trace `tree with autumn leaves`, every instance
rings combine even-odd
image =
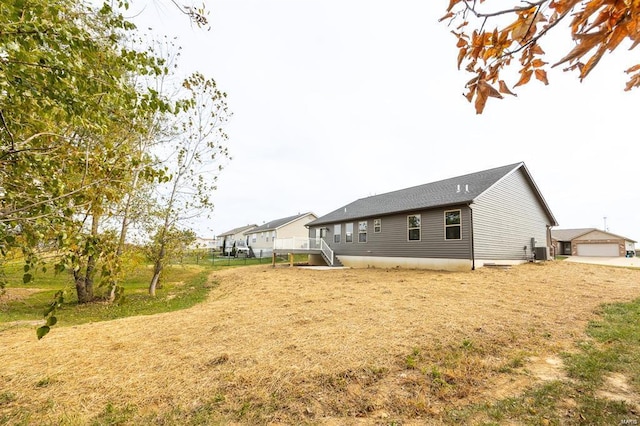
[[[130,1],[79,2],[72,0],[32,0],[26,1],[0,2],[0,291],[3,286],[3,263],[18,258],[24,260],[23,283],[32,283],[40,273],[52,267],[58,274],[66,270],[74,284],[79,304],[96,300],[95,285],[107,286],[114,298],[120,294],[122,248],[134,199],[146,196],[141,189],[145,184],[158,187],[171,182],[175,177],[166,173],[172,166],[171,159],[160,161],[152,148],[155,142],[161,143],[166,135],[157,131],[158,122],[180,122],[182,134],[201,128],[202,123],[195,121],[190,112],[197,109],[193,103],[159,90],[157,82],[168,78],[174,68],[150,46],[146,48],[135,26],[115,6],[126,9]],[[55,311],[65,299],[61,290],[44,313],[46,323],[36,331],[40,339],[56,324]],[[181,11],[199,25],[207,25],[203,9],[181,7]],[[200,161],[213,169],[206,175],[212,179],[219,170],[213,166],[214,158],[208,157]],[[192,190],[197,194],[202,188],[197,180]],[[191,84],[189,93],[196,93],[201,87]],[[183,175],[192,171],[185,165]],[[115,228],[121,228],[119,239]]]
[[[545,84],[549,84],[547,72],[551,68],[563,66],[563,70],[577,72],[580,80],[585,79],[607,52],[612,52],[626,41],[630,43],[629,48],[633,50],[640,42],[640,0],[551,0],[523,1],[512,7],[505,8],[504,2],[477,0],[450,0],[447,12],[440,20],[447,22],[457,40],[458,56],[458,68],[469,72],[473,77],[467,82],[465,97],[475,104],[476,113],[482,114],[489,97],[501,98],[505,95],[515,95],[514,88],[528,84],[533,79]],[[553,31],[564,25],[569,27],[574,46],[560,58],[551,63],[545,61],[544,39]],[[624,71],[629,75],[625,91],[640,86],[640,64],[634,64]],[[511,84],[501,74],[509,68],[516,68],[519,74]]]

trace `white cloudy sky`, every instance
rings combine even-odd
[[[210,32],[192,27],[167,0],[150,0],[139,18],[139,27],[151,25],[156,33],[177,36],[177,43],[183,47],[182,73],[198,70],[213,78],[229,96],[229,104],[234,116],[227,128],[233,159],[221,174],[212,219],[197,223],[198,233],[205,238],[245,224],[263,222],[308,211],[323,215],[356,199],[524,160],[562,228],[603,227],[604,221],[611,232],[640,240],[640,204],[637,124],[639,92],[624,92],[625,68],[633,64],[635,53],[621,52],[607,57],[582,84],[575,75],[553,70],[549,87],[534,82],[518,91],[519,97],[492,101],[480,117],[462,95],[468,75],[457,70],[455,40],[444,23],[437,23],[448,2],[423,0],[205,0],[212,27]],[[563,56],[562,41],[549,40],[543,47],[553,61]],[[137,10],[145,3],[141,0],[135,3]]]

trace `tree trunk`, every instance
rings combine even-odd
[[[162,241],[159,253],[154,265],[154,271],[152,279],[149,288],[149,295],[156,297],[156,291],[163,268],[163,263],[165,255],[165,245]]]
[[[75,282],[78,300],[79,303],[88,303],[94,301],[94,273],[96,265],[96,257],[90,254],[87,258],[86,268],[80,268],[73,273]],[[94,214],[92,218],[92,225],[90,238],[95,239],[98,234],[99,220],[100,218],[98,214]]]
[[[90,301],[87,293],[86,286],[85,278],[80,271],[74,271],[73,276],[74,274],[74,279],[77,293],[78,303],[87,303]]]

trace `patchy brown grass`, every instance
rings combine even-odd
[[[45,339],[36,342],[34,329],[10,329],[0,334],[0,419],[7,423],[70,423],[171,424],[180,423],[339,424],[436,423],[446,421],[448,410],[519,393],[547,375],[558,379],[554,353],[573,350],[575,341],[584,338],[585,326],[601,303],[631,300],[640,296],[640,271],[560,262],[542,264],[528,264],[506,270],[486,269],[464,273],[405,270],[314,270],[295,268],[248,267],[213,273],[211,279],[219,282],[207,302],[184,311],[55,329]]]
[[[36,288],[6,288],[0,291],[0,306],[4,306],[8,303],[13,301],[25,299],[29,296],[43,290]]]

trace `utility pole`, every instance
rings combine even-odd
[[[607,228],[606,223],[607,217],[605,217],[607,216],[603,217],[604,221],[604,231],[607,232]]]

